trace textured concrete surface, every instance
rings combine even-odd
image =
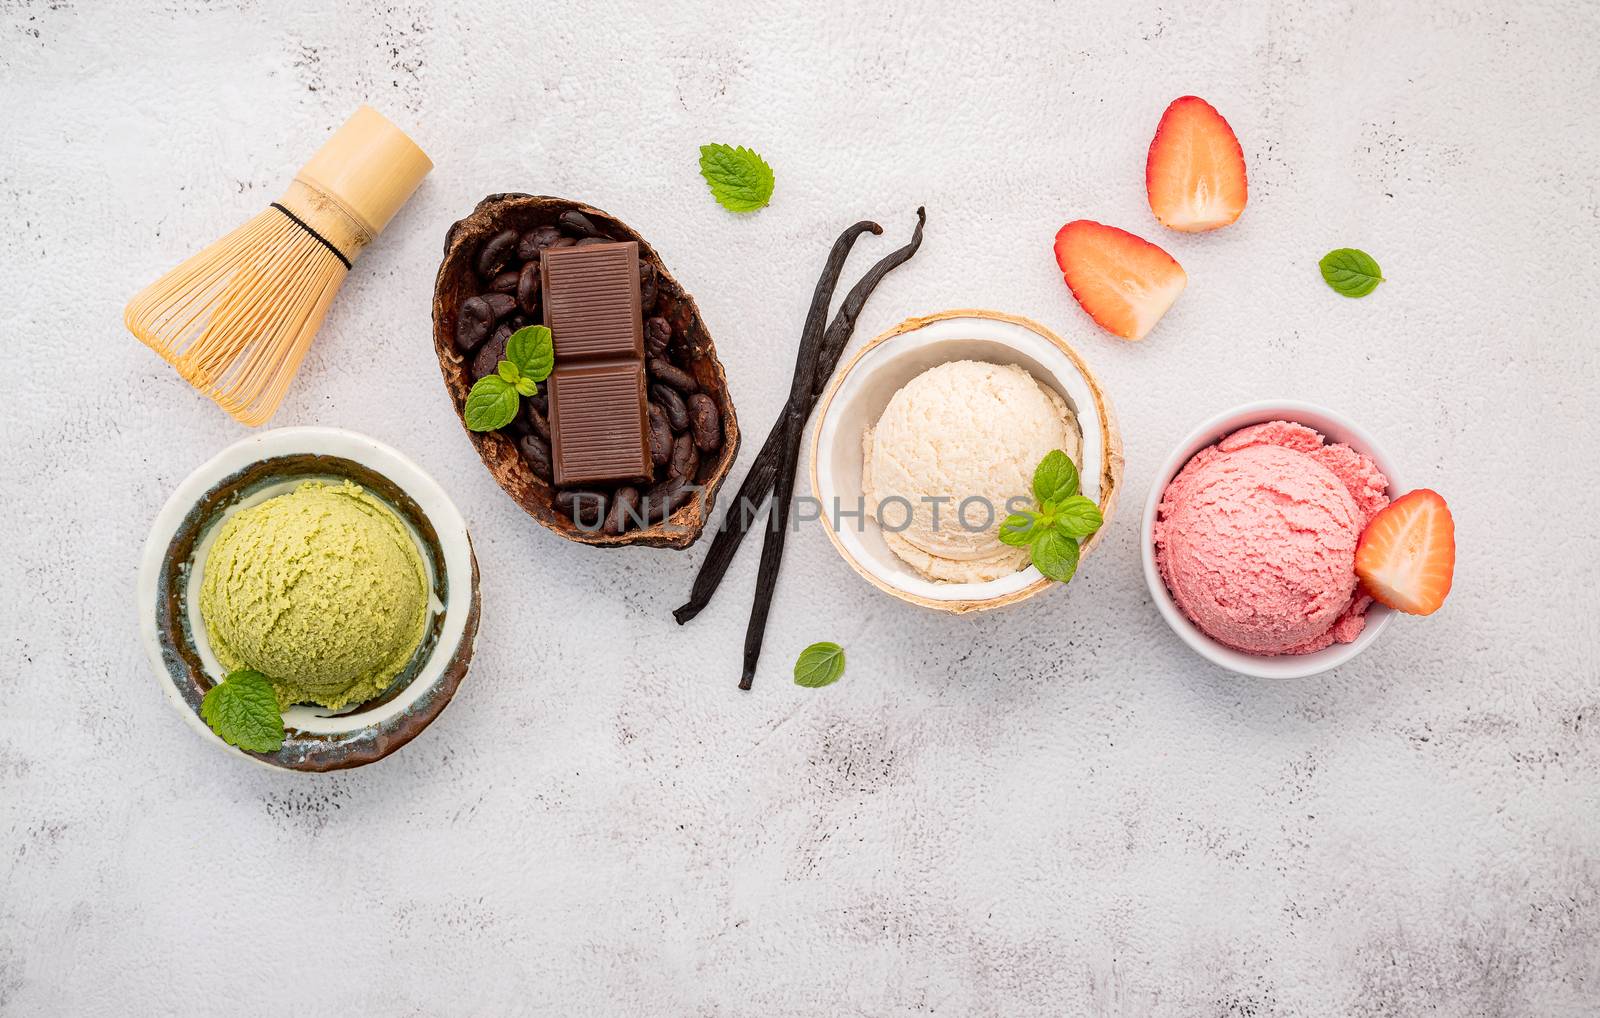
[[[1596,595],[1600,166],[1600,15],[1590,3],[1029,4],[994,22],[965,21],[966,3],[758,6],[236,2],[104,3],[0,1],[0,221],[5,222],[0,540],[0,1011],[8,1015],[261,1014],[1568,1016],[1600,1014],[1600,595]],[[947,619],[886,600],[849,572],[818,529],[791,540],[762,674],[750,695],[734,689],[756,558],[748,548],[710,611],[688,629],[670,622],[702,551],[599,553],[555,540],[516,510],[479,465],[445,401],[429,344],[430,285],[445,228],[486,192],[515,189],[575,196],[616,212],[647,235],[701,302],[748,430],[759,435],[778,411],[803,310],[829,239],[848,220],[879,217],[890,235],[860,247],[854,270],[900,241],[919,202],[930,209],[926,248],[874,297],[857,343],[910,314],[974,304],[1035,316],[1077,343],[1118,401],[1127,444],[1128,498],[1108,540],[1073,585],[993,617]],[[328,778],[271,773],[223,757],[183,726],[159,693],[136,640],[132,591],[137,556],[155,510],[190,468],[242,433],[121,330],[120,305],[143,283],[267,203],[323,136],[366,99],[412,129],[439,167],[351,277],[277,423],[346,425],[408,451],[452,493],[472,525],[483,569],[484,626],[477,664],[452,706],[425,736],[380,765]],[[1272,686],[1212,670],[1163,628],[1138,574],[1135,520],[1155,467],[1188,428],[1220,408],[1277,393],[1342,408],[1378,436],[1414,484],[1445,492],[1461,527],[1457,591],[1435,619],[1398,621],[1374,650],[1333,676]],[[1215,101],[1240,133],[1251,171],[1251,206],[1234,229],[1196,238],[1162,232],[1144,207],[1143,154],[1163,105],[1190,90]],[[1084,215],[1159,239],[1188,269],[1191,287],[1146,343],[1127,346],[1097,331],[1069,300],[1048,251],[1056,227]],[[712,205],[695,173],[696,146],[711,139],[760,148],[778,172],[773,207],[738,219]],[[1327,291],[1314,261],[1344,244],[1371,250],[1391,281],[1360,302]],[[803,691],[785,675],[796,651],[819,638],[846,644],[851,667],[835,688]]]

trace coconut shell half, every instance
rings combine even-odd
[[[576,211],[589,219],[607,239],[638,242],[640,260],[655,268],[658,297],[655,312],[674,325],[678,362],[718,406],[724,434],[721,447],[702,456],[695,478],[700,491],[665,520],[615,536],[580,526],[554,505],[555,488],[533,471],[508,432],[466,432],[485,465],[508,495],[542,525],[569,540],[604,547],[641,546],[683,549],[697,541],[714,508],[715,498],[738,453],[740,434],[725,372],[693,298],[671,275],[653,248],[634,230],[606,212],[575,201],[554,197],[504,193],[486,196],[469,216],[453,225],[446,236],[443,260],[437,275],[433,310],[435,348],[446,389],[465,430],[464,406],[471,387],[470,356],[459,352],[453,339],[460,303],[484,291],[485,285],[477,273],[477,256],[486,239],[510,228],[522,233],[541,225],[555,226],[562,213]]]

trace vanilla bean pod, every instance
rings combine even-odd
[[[906,245],[888,254],[872,267],[848,293],[823,338],[811,393],[808,411],[821,396],[833,374],[852,335],[857,321],[873,291],[888,273],[910,259],[920,248],[926,219],[925,208],[920,206],[917,211],[918,220],[911,241]]]
[[[745,640],[743,667],[739,689],[750,690],[764,638],[764,631],[773,598],[778,569],[781,563],[797,467],[801,433],[805,423],[805,409],[792,402],[785,412],[785,434],[770,514],[770,526],[764,538],[757,579],[756,592]]]
[[[882,234],[882,227],[872,221],[860,221],[847,228],[835,241],[814,290],[812,301],[803,326],[796,360],[795,377],[814,370],[817,352],[833,294],[853,244],[862,233]],[[725,546],[725,558],[730,560],[738,544],[726,545],[721,541],[722,533],[735,526],[749,527],[745,506],[753,510],[769,492],[776,467],[776,456],[770,465],[760,464],[765,449],[747,474],[725,514],[724,524],[707,559],[707,564],[715,559]],[[674,613],[680,625],[694,615],[680,616],[681,608]],[[773,434],[782,430],[784,417],[781,412]],[[719,580],[728,563],[724,561],[718,574]],[[702,564],[702,575],[707,567]]]
[[[760,654],[787,535],[800,448],[806,422],[841,353],[870,287],[855,305],[842,307],[840,328],[836,335],[824,336],[809,364],[809,374],[803,356],[798,362],[783,420],[782,448],[773,490],[768,530],[764,538],[756,585],[756,595],[746,633],[743,666],[739,688],[750,690]],[[919,244],[926,213],[919,208],[919,219],[911,250]],[[833,340],[832,360],[824,359],[829,339]]]
[[[690,599],[673,613],[680,626],[693,619],[707,605],[725,575],[742,540],[752,524],[753,510],[771,493],[778,472],[786,414],[775,423],[728,509],[693,585]],[[926,218],[924,209],[919,207],[917,224],[911,242],[879,260],[849,292],[821,341],[802,425],[830,379],[852,335],[857,319],[875,288],[888,273],[910,259],[919,249]]]

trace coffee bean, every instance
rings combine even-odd
[[[658,383],[651,385],[649,390],[651,400],[659,404],[666,415],[673,432],[685,431],[689,425],[687,409],[681,396],[671,388]]]
[[[517,255],[524,261],[536,260],[543,249],[552,246],[560,237],[559,231],[555,226],[545,225],[536,227],[523,234],[518,244]]]
[[[523,266],[515,286],[516,300],[518,307],[527,314],[531,315],[537,312],[540,289],[540,262],[530,261]]]
[[[502,319],[516,310],[516,302],[514,296],[508,293],[498,292],[481,293],[478,299],[482,300],[488,307],[495,321]]]
[[[664,357],[671,338],[671,329],[669,324],[665,319],[658,316],[647,318],[644,324],[645,343],[647,355],[651,358],[659,358]]]
[[[574,238],[566,236],[560,236],[556,241],[549,245],[550,248],[557,249],[575,246],[576,242]]]
[[[555,504],[582,528],[589,530],[599,529],[607,515],[607,500],[604,494],[597,491],[564,489],[555,493]]]
[[[604,237],[590,237],[577,240],[575,246],[579,247],[610,244],[616,242]]]
[[[614,496],[610,510],[606,517],[603,529],[607,534],[618,535],[641,522],[641,515],[638,510],[640,492],[637,487],[625,486],[618,489]]]
[[[558,223],[562,231],[574,236],[592,238],[600,236],[600,231],[592,221],[582,213],[575,210],[569,210],[559,214]]]
[[[696,490],[690,483],[681,478],[674,476],[663,482],[652,487],[641,498],[646,523],[652,524],[661,522],[691,500]]]
[[[653,463],[658,467],[666,466],[670,462],[673,438],[666,412],[658,405],[652,402],[647,406],[650,434],[650,450]]]
[[[687,407],[691,431],[695,445],[701,452],[708,452],[720,446],[722,440],[720,414],[715,402],[706,393],[694,393],[687,399]]]
[[[551,439],[550,427],[545,412],[535,405],[532,398],[525,398],[522,412],[519,416],[529,430],[547,441]]]
[[[650,262],[640,259],[639,266],[641,301],[641,308],[643,313],[649,315],[655,308],[658,290],[656,270]]]
[[[699,465],[699,455],[690,432],[685,432],[676,436],[673,442],[669,467],[669,474],[690,482],[694,481]]]
[[[515,293],[519,277],[519,271],[511,268],[496,275],[490,285],[490,291],[500,293]]]
[[[540,391],[531,397],[525,397],[525,402],[529,407],[537,409],[539,413],[543,415],[548,419],[549,414],[548,395],[543,383],[541,383]]]
[[[496,317],[488,303],[480,297],[471,297],[461,303],[458,313],[455,338],[457,349],[464,354],[469,353],[483,342],[488,336]]]
[[[686,395],[698,391],[699,385],[692,376],[663,358],[654,356],[648,362],[649,373],[656,381],[664,383]]]
[[[458,346],[462,335],[462,316],[470,316],[468,339],[477,330],[476,323],[482,315],[487,314],[491,323],[503,317],[514,305],[513,298],[505,294],[487,293],[463,302],[462,309],[458,316]],[[494,371],[499,359],[504,359],[505,340],[515,329],[514,320],[503,322],[488,331],[489,341],[479,348],[472,365],[472,375],[474,380]],[[495,352],[488,354],[492,347]]]
[[[530,434],[519,439],[517,445],[535,475],[549,482],[552,476],[551,454],[549,444],[541,437]]]
[[[491,279],[502,270],[516,248],[518,239],[516,231],[508,229],[494,235],[485,242],[479,253],[477,267],[479,274],[486,279]]]
[[[474,356],[471,367],[471,376],[474,382],[496,372],[499,361],[504,360],[509,338],[513,331],[508,324],[502,323],[495,330],[488,340],[482,345]]]

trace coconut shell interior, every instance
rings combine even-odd
[[[736,457],[741,437],[723,366],[692,296],[676,281],[653,248],[637,232],[608,213],[579,202],[555,197],[505,193],[486,196],[469,216],[453,225],[446,236],[444,256],[436,281],[433,312],[435,346],[445,387],[465,430],[464,406],[472,385],[469,358],[457,350],[453,337],[459,304],[484,290],[474,270],[477,253],[486,239],[508,228],[521,232],[543,225],[556,225],[559,215],[572,209],[585,215],[611,240],[638,242],[640,258],[656,269],[659,295],[656,313],[668,319],[683,338],[684,367],[715,402],[721,414],[723,438],[721,448],[703,457],[695,480],[702,490],[664,521],[615,536],[580,527],[554,505],[555,488],[532,471],[510,435],[500,432],[466,432],[487,468],[512,500],[547,528],[572,541],[604,547],[636,545],[681,549],[696,542],[712,513],[717,493]]]
[[[814,413],[813,437],[820,433],[822,422],[847,375],[870,350],[896,337],[946,319],[985,318],[1017,324],[1043,337],[1070,359],[1090,389],[1102,431],[1102,466],[1097,499],[1105,522],[1080,548],[1085,560],[1107,534],[1121,494],[1124,468],[1123,444],[1115,412],[1099,380],[1079,354],[1060,337],[1042,325],[1024,317],[986,309],[958,308],[924,316],[909,318],[867,342],[835,375]],[[1055,582],[1042,577],[1020,591],[980,600],[933,600],[891,586],[863,567],[840,541],[832,527],[824,530],[849,567],[871,584],[901,601],[955,614],[985,611],[1021,602],[1053,586]],[[813,439],[809,465],[812,493],[818,493],[818,442]]]

